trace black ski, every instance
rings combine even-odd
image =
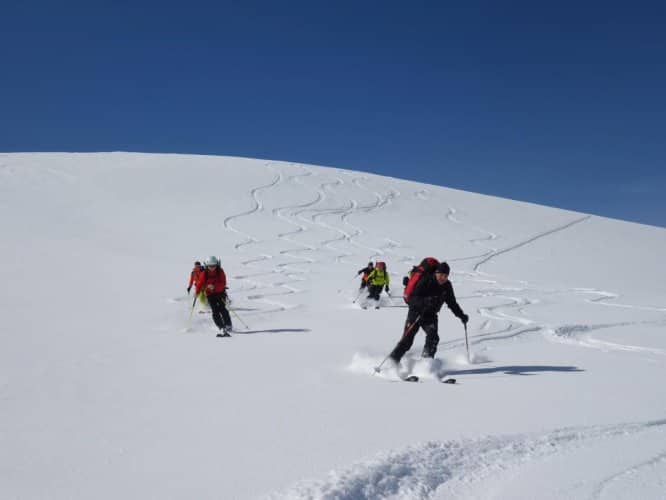
[[[441,383],[454,384],[456,383],[456,379],[454,378],[445,378],[444,377],[440,378]]]
[[[408,375],[400,378],[403,379],[401,380],[408,382],[417,382],[419,381],[419,377],[415,375]]]

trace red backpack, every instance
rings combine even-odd
[[[407,284],[403,294],[403,298],[406,303],[409,303],[409,299],[416,285],[423,276],[434,272],[439,264],[438,260],[432,257],[426,257],[421,262],[412,273]]]

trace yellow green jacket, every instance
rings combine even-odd
[[[388,272],[382,269],[376,268],[368,275],[367,282],[370,285],[380,286],[389,285],[389,277]]]

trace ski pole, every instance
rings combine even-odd
[[[467,331],[467,327],[466,323],[464,324],[465,336],[466,347],[467,353],[467,357],[468,363],[471,363],[469,350],[468,335]]]
[[[188,330],[191,326],[191,323],[193,312],[194,311],[198,296],[199,295],[195,293],[195,296],[193,301],[191,311],[188,320]]]
[[[362,294],[363,288],[360,288],[355,298],[352,303],[356,303],[356,302],[360,296],[361,292]]]
[[[245,330],[249,330],[249,326],[245,323],[235,311],[235,310],[226,304],[225,304],[230,312],[234,315],[234,317],[238,319],[244,326],[247,329]]]
[[[410,333],[410,332],[420,319],[420,314],[414,321],[404,332],[400,340],[396,345],[394,348],[395,349],[405,336]],[[374,368],[375,373],[379,373],[384,363],[388,360],[390,356],[393,351],[390,352],[384,359],[380,364],[380,365]]]

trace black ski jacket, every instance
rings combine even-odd
[[[417,311],[423,315],[432,315],[438,313],[445,302],[455,316],[462,320],[464,313],[456,300],[452,284],[449,280],[443,285],[439,285],[433,273],[427,273],[422,276],[415,286],[410,296],[408,304],[410,309]]]

